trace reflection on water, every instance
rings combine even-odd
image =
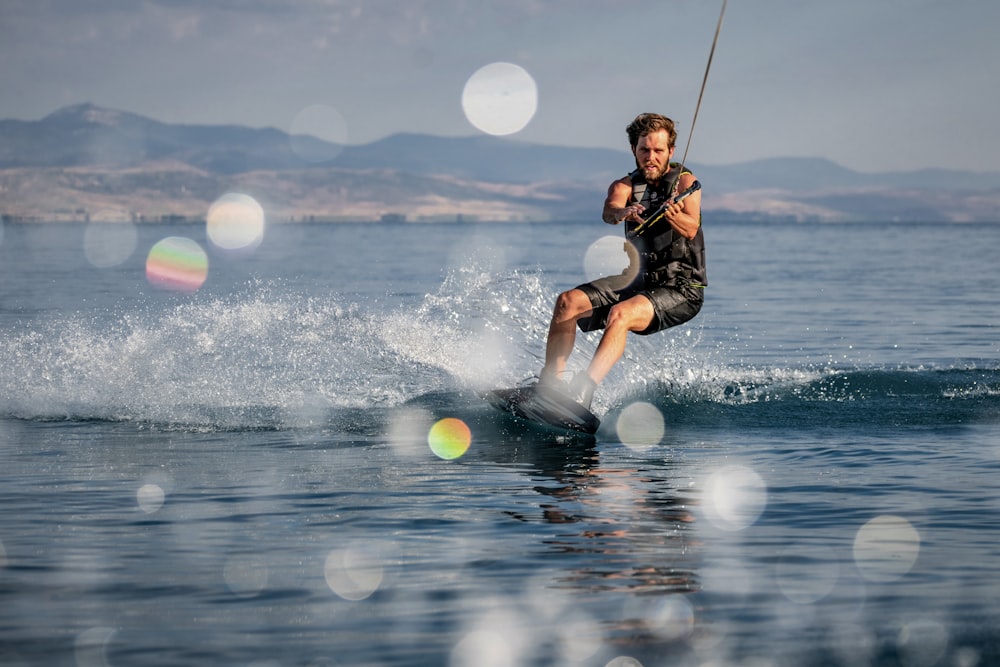
[[[664,462],[603,454],[587,438],[569,439],[565,436],[535,437],[505,462],[528,466],[522,473],[530,476],[540,497],[537,512],[507,512],[518,521],[554,525],[559,528],[540,541],[541,558],[557,567],[559,573],[548,585],[573,597],[576,610],[593,608],[597,637],[610,644],[659,646],[690,639],[696,628],[696,610],[689,596],[699,591],[699,547],[694,528],[693,495],[675,488]]]

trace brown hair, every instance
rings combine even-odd
[[[644,113],[637,116],[626,128],[631,147],[636,148],[640,137],[661,130],[665,130],[668,134],[670,148],[674,147],[677,135],[673,121],[669,118],[655,113]]]

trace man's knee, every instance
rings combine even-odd
[[[607,329],[622,327],[623,328],[629,328],[630,313],[628,308],[619,303],[611,307],[608,313],[606,325]]]
[[[647,299],[639,300],[630,300],[616,304],[609,310],[606,328],[621,328],[632,331],[641,331],[646,329],[651,322],[654,315],[651,303]]]
[[[555,314],[558,319],[575,319],[590,311],[592,307],[589,299],[584,292],[576,288],[563,292],[557,297],[555,308]]]

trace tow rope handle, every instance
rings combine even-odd
[[[663,204],[658,208],[629,234],[629,238],[633,238],[640,235],[662,219],[667,208],[675,203],[679,203],[702,188],[699,181],[695,180],[693,184],[688,188]]]

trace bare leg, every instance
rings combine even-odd
[[[637,295],[614,306],[610,311],[605,331],[587,371],[588,375],[598,384],[603,380],[623,354],[625,349],[628,331],[643,331],[651,324],[655,315],[652,304],[645,296]]]
[[[564,371],[567,359],[572,352],[575,342],[577,321],[582,318],[592,313],[590,301],[586,294],[577,289],[572,289],[559,295],[553,313],[549,328],[546,349],[545,365],[542,371],[542,376],[556,378]]]

